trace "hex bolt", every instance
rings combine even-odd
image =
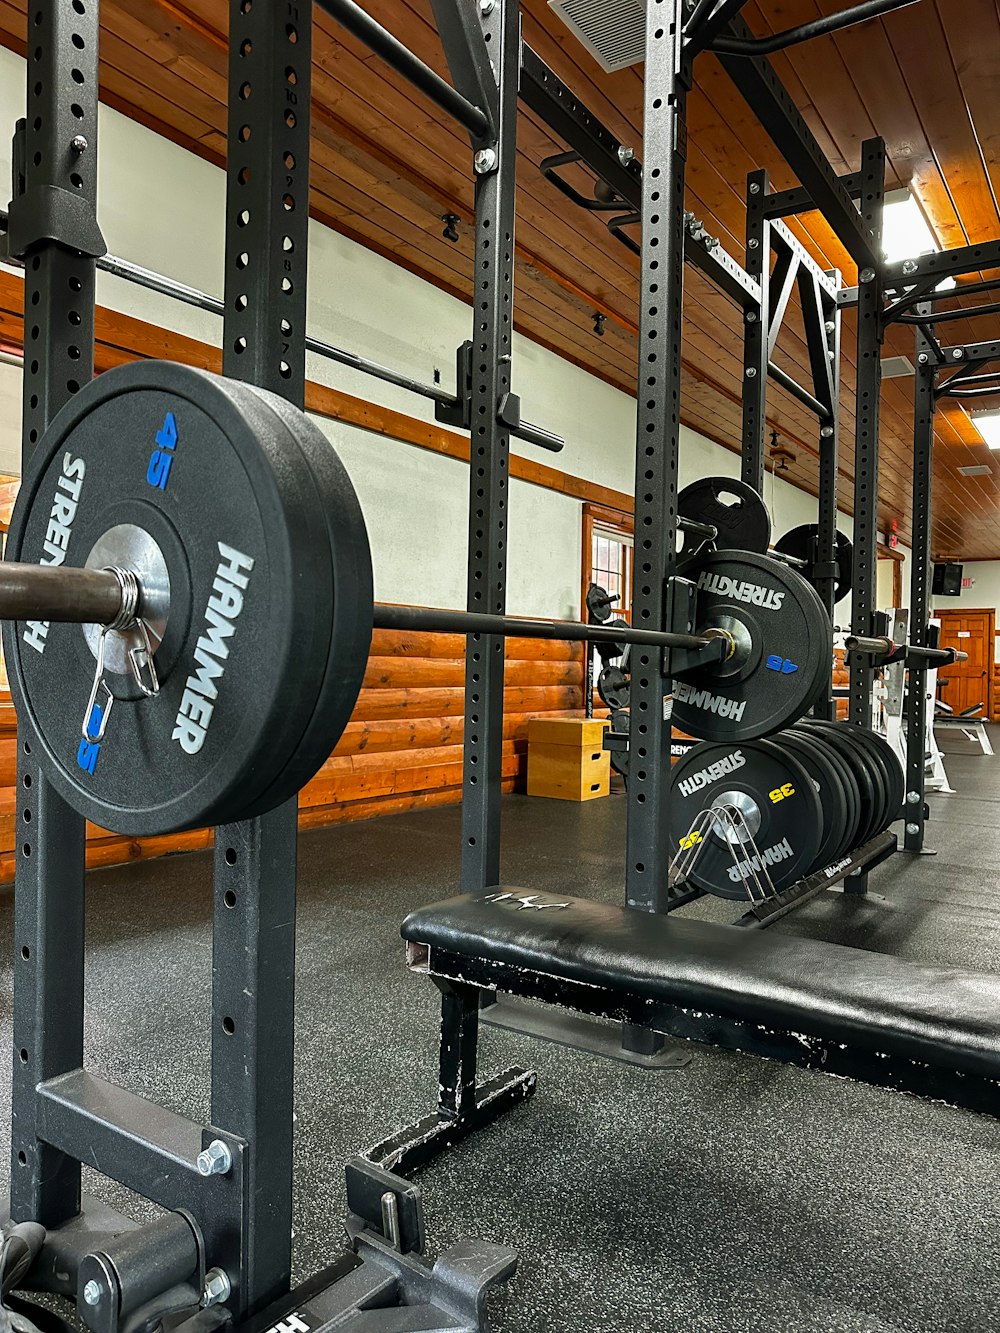
[[[757,374],[756,368],[752,367],[748,367],[745,372],[746,378],[751,379],[755,378]]]
[[[206,1177],[217,1174],[227,1174],[232,1166],[232,1154],[228,1145],[220,1140],[213,1140],[207,1148],[198,1154],[196,1164],[199,1174]]]
[[[89,146],[88,141],[84,135],[78,133],[71,141],[70,148],[77,154],[82,154],[87,151]]]
[[[495,149],[491,148],[485,148],[476,152],[474,159],[474,166],[477,174],[487,174],[495,169],[497,161],[497,153]]]
[[[918,265],[916,261],[912,259],[904,261],[902,265],[902,272],[906,275],[911,275],[917,271]]]
[[[865,268],[860,271],[859,278],[862,283],[868,283],[874,280],[875,276],[875,270],[871,268]]]
[[[826,321],[824,326],[826,334],[833,334],[836,330],[836,324],[832,321]]]
[[[908,804],[915,804],[919,803],[920,797],[919,793],[916,791],[911,791],[907,793],[906,799]]]
[[[83,1299],[86,1304],[90,1306],[96,1306],[101,1302],[103,1294],[101,1286],[96,1280],[91,1279],[85,1285],[83,1289]]]
[[[913,823],[908,823],[906,826],[906,833],[915,836],[919,834],[920,830],[920,825]]]
[[[757,312],[752,311],[748,311],[746,317],[746,322],[751,324],[757,322],[758,318]]]
[[[617,152],[618,160],[623,167],[627,167],[635,158],[635,152],[633,148],[625,145],[620,145]]]
[[[232,1289],[230,1280],[226,1272],[216,1267],[209,1270],[206,1274],[202,1294],[202,1308],[209,1308],[223,1303],[229,1299]]]

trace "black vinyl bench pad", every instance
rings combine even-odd
[[[660,915],[586,900],[519,889],[496,889],[484,895],[465,894],[412,912],[400,929],[405,940],[429,949],[429,972],[458,981],[475,979],[461,967],[463,959],[492,963],[490,985],[524,995],[531,992],[523,983],[527,975],[564,979],[599,992],[633,996],[666,1006],[699,1011],[744,1023],[822,1038],[828,1042],[990,1080],[1000,1079],[1000,977],[945,965],[920,965],[882,954],[787,935]],[[449,968],[439,972],[435,955]]]

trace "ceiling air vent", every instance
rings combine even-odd
[[[611,73],[641,62],[644,58],[646,0],[549,0],[550,6],[606,72]]]
[[[992,470],[988,465],[971,465],[958,468],[958,472],[962,475],[968,477],[990,475]]]
[[[881,368],[882,378],[887,379],[906,377],[914,375],[914,366],[906,356],[897,356],[881,359]]]

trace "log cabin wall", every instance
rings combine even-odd
[[[461,801],[465,638],[461,636],[375,630],[362,691],[351,720],[333,754],[300,794],[299,826],[304,829]],[[585,686],[581,645],[516,638],[507,639],[503,775],[504,792],[525,788],[528,718],[541,715],[562,716],[581,713]],[[116,835],[87,823],[87,865],[104,867],[170,853],[205,848],[213,841],[210,828],[143,840]],[[12,883],[17,849],[15,809],[16,718],[8,694],[0,700],[0,884]]]

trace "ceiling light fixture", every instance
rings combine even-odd
[[[970,413],[972,422],[978,431],[984,443],[993,451],[1000,451],[1000,408],[975,412]]]
[[[882,246],[886,260],[891,263],[917,258],[922,255],[939,251],[940,247],[934,234],[916,199],[907,188],[886,193],[883,220]],[[953,278],[948,278],[936,287],[936,292],[952,291],[957,285]]]

